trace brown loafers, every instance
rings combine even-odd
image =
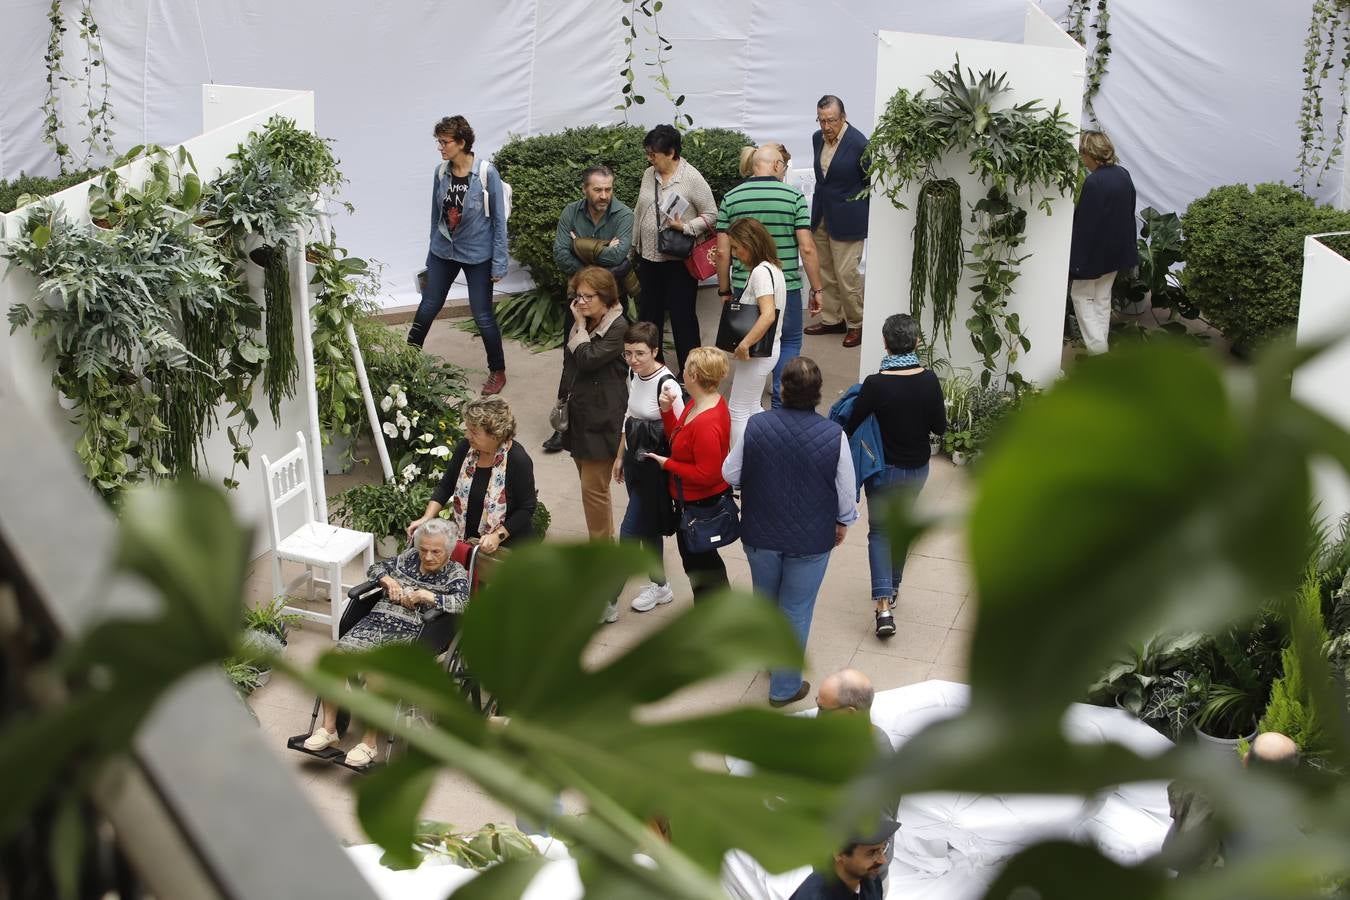
[[[862,338],[862,328],[848,328],[841,345],[846,348],[856,347],[860,345]]]
[[[844,334],[848,330],[846,325],[843,321],[831,324],[820,322],[807,326],[803,330],[804,334],[813,336],[839,334]]]

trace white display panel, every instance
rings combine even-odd
[[[962,68],[1006,74],[1011,90],[997,100],[1002,107],[1037,99],[1049,111],[1059,104],[1068,112],[1068,126],[1078,126],[1077,101],[1083,90],[1083,51],[1065,35],[1059,47],[1005,43],[918,34],[882,32],[877,41],[876,117],[880,117],[890,97],[900,88],[933,94],[930,72],[950,69],[959,55]],[[1014,366],[1030,381],[1047,385],[1059,373],[1073,208],[1071,196],[1054,198],[1050,216],[1035,208],[1026,195],[1018,195],[1022,205],[1029,206],[1025,241],[1019,251],[1025,257],[1008,308],[1019,315],[1023,333],[1031,340],[1031,347]],[[858,377],[875,372],[884,352],[880,328],[887,315],[908,311],[916,201],[920,186],[916,181],[900,196],[908,208],[900,209],[876,192],[871,200],[864,326]],[[976,375],[984,368],[964,325],[970,314],[974,279],[964,271],[956,303],[950,349],[939,341],[938,354]],[[965,246],[972,244],[968,209],[988,191],[970,171],[968,154],[953,152],[934,166],[935,178],[951,177],[960,184],[966,223]],[[1059,28],[1038,16],[1028,16],[1030,32],[1044,44],[1050,28]],[[931,313],[927,307],[921,323],[926,338],[933,333]]]
[[[1303,278],[1296,340],[1301,345],[1335,340],[1336,344],[1296,371],[1293,382],[1293,395],[1346,429],[1350,429],[1350,395],[1345,388],[1350,382],[1350,313],[1350,262],[1320,242],[1317,235],[1305,239]],[[1333,526],[1350,510],[1350,483],[1339,466],[1327,461],[1318,461],[1314,466],[1314,499],[1319,505],[1318,516]]]

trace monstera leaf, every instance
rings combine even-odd
[[[367,830],[401,865],[416,862],[410,849],[417,810],[429,787],[429,760],[461,769],[496,797],[535,819],[553,819],[553,797],[564,788],[578,793],[588,808],[585,817],[553,821],[554,831],[584,842],[595,863],[580,868],[589,888],[603,896],[626,883],[641,885],[645,896],[721,897],[715,877],[727,849],[742,848],[773,870],[829,857],[848,825],[834,826],[846,783],[876,758],[866,719],[859,717],[797,718],[758,708],[740,708],[674,720],[653,718],[644,709],[698,683],[732,672],[801,664],[802,652],[790,627],[772,606],[760,598],[729,592],[693,607],[616,659],[597,668],[583,662],[604,608],[630,576],[646,571],[650,561],[633,547],[537,545],[517,551],[493,573],[492,582],[470,605],[463,619],[462,647],[469,669],[500,705],[506,724],[489,726],[460,700],[430,658],[413,647],[386,647],[367,655],[331,654],[309,678],[323,692],[340,696],[346,676],[361,674],[369,687],[344,699],[359,718],[400,732],[415,752],[379,774],[378,790],[362,787],[358,811]],[[437,721],[433,728],[407,726],[391,713],[395,699],[415,703]],[[670,819],[673,845],[663,845],[643,824],[654,815]],[[749,778],[729,775],[724,762],[727,754],[754,764]],[[655,859],[656,870],[633,862],[636,851]]]

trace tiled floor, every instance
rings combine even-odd
[[[866,503],[861,518],[834,552],[817,603],[807,651],[807,678],[818,684],[820,676],[850,664],[868,674],[879,691],[933,678],[965,681],[966,651],[974,621],[971,574],[960,534],[940,531],[926,536],[910,553],[896,615],[898,634],[885,642],[873,636],[866,547]],[[550,540],[584,540],[578,479],[567,454],[545,455],[537,447],[548,433],[547,420],[560,368],[560,351],[534,355],[513,342],[506,345],[509,383],[504,393],[517,415],[521,439],[534,458],[538,488],[553,515]],[[356,776],[338,767],[319,764],[284,748],[286,737],[306,731],[314,698],[280,678],[257,691],[249,701],[269,745],[290,764],[325,821],[343,842],[366,842],[353,813],[351,783]],[[585,656],[594,664],[622,652],[689,604],[689,590],[672,540],[667,542],[666,565],[676,592],[676,602],[641,615],[623,606],[619,623],[601,628]],[[768,693],[765,677],[752,672],[699,684],[650,709],[648,715],[677,717],[740,704],[765,704]],[[421,815],[471,829],[491,821],[513,821],[510,812],[457,774],[441,776]],[[803,351],[820,365],[825,375],[825,406],[857,378],[858,350],[843,350],[837,337],[807,337]],[[959,509],[967,500],[967,478],[944,458],[935,458],[920,501],[934,509]],[[434,325],[426,349],[474,369],[476,379],[484,360],[479,342],[442,321]],[[331,644],[326,627],[306,626],[291,640],[291,652],[303,661],[315,656]],[[750,579],[743,552],[738,544],[724,553],[732,583],[748,590]],[[266,556],[256,562],[248,588],[255,599],[271,596],[270,567]],[[357,478],[378,478],[377,469],[327,481],[330,495]],[[701,297],[705,334],[715,318],[715,299],[706,289]],[[626,502],[621,486],[613,494],[617,523]]]

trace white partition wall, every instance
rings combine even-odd
[[[1350,382],[1350,304],[1350,262],[1320,242],[1317,235],[1305,239],[1303,276],[1297,334],[1298,345],[1336,339],[1336,344],[1296,372],[1292,388],[1294,396],[1345,428],[1350,430],[1350,396],[1345,388]],[[1338,466],[1328,461],[1320,461],[1314,465],[1314,496],[1319,505],[1319,517],[1332,525],[1350,510],[1350,484]]]
[[[274,114],[293,119],[300,128],[314,129],[315,119],[313,92],[208,85],[203,87],[203,133],[182,143],[194,160],[203,183],[210,180],[232,162],[226,158],[252,131],[259,130]],[[241,486],[231,493],[237,513],[247,521],[258,523],[260,539],[265,540],[263,524],[264,497],[260,472],[260,454],[276,459],[294,447],[296,431],[304,431],[318,442],[312,362],[307,366],[300,334],[308,322],[308,299],[293,287],[292,298],[297,358],[301,366],[295,396],[281,403],[279,423],[274,423],[260,384],[255,391],[254,406],[260,425],[253,433],[251,468],[234,472]],[[30,328],[11,334],[0,328],[0,390],[13,391],[24,403],[70,435],[71,453],[79,434],[59,405],[50,381],[51,362],[44,360]],[[232,449],[224,431],[227,409],[220,409],[221,424],[205,443],[206,478],[216,484],[232,470]],[[12,305],[30,300],[36,293],[36,284],[28,273],[9,265],[0,278],[0,308],[7,311]],[[52,196],[70,220],[88,223],[88,182]],[[119,170],[126,182],[137,185],[145,179],[149,165],[143,158]],[[15,234],[28,213],[22,208],[0,218],[6,236]],[[292,266],[300,272],[296,285],[304,284],[302,256],[293,253]],[[261,279],[250,279],[251,290],[261,299]],[[317,449],[313,454],[317,478],[319,455]]]
[[[881,32],[878,37],[876,114],[879,119],[890,97],[900,88],[933,94],[930,72],[950,69],[959,55],[963,69],[1006,73],[1011,90],[997,101],[1005,107],[1037,99],[1048,111],[1061,104],[1071,126],[1077,127],[1084,79],[1084,50],[1033,4],[1028,4],[1023,44],[995,42],[899,32]],[[1009,310],[1019,314],[1023,333],[1031,340],[1031,349],[1020,358],[1015,368],[1033,383],[1049,383],[1059,372],[1073,206],[1071,196],[1054,199],[1050,216],[1034,208],[1029,211],[1023,261]],[[875,371],[883,353],[880,324],[892,313],[908,312],[915,206],[920,185],[916,182],[901,195],[907,209],[899,209],[878,193],[871,199],[863,340],[859,377]],[[957,300],[950,351],[939,342],[938,354],[976,374],[983,368],[964,325],[970,314],[973,280],[965,273]],[[960,184],[968,229],[969,207],[987,191],[971,173],[967,154],[951,154],[933,167],[936,178],[951,177]],[[926,308],[923,323],[925,336],[931,334],[931,317]]]

